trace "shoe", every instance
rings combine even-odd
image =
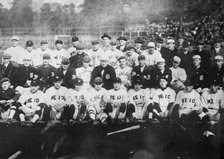
[[[215,136],[215,134],[210,131],[207,130],[203,132],[203,135],[207,137],[211,136]]]

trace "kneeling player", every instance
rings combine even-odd
[[[113,83],[114,89],[108,90],[105,101],[107,102],[105,111],[108,115],[110,117],[113,119],[124,119],[125,117],[126,106],[128,99],[127,91],[125,89],[121,89],[121,79],[117,77]]]
[[[105,106],[104,96],[107,94],[107,90],[103,88],[102,89],[103,82],[102,78],[98,77],[96,77],[94,81],[94,88],[89,92],[90,98],[89,96],[90,104],[88,108],[88,113],[90,121],[90,122],[94,122],[92,123],[96,124],[100,121],[102,123],[106,123],[107,116],[108,115],[104,112]]]
[[[1,118],[4,119],[13,119],[14,116],[16,111],[16,103],[18,100],[20,95],[19,95],[18,91],[14,90],[15,89],[10,88],[10,80],[8,78],[4,78],[1,80],[0,97],[0,108]]]
[[[34,123],[40,118],[42,114],[42,109],[47,105],[45,104],[44,103],[44,96],[43,92],[39,90],[39,82],[37,81],[32,81],[30,85],[30,90],[22,95],[20,97],[18,101],[19,117],[21,121],[30,121]]]
[[[88,98],[88,94],[87,90],[83,87],[83,80],[80,78],[76,78],[74,81],[74,89],[72,89],[67,93],[66,97],[68,106],[66,109],[68,108],[67,112],[66,114],[68,115],[68,119],[72,121],[76,121],[77,120],[81,122],[85,122],[85,120],[84,120],[86,116],[88,104],[89,104]]]
[[[213,81],[213,82],[210,89],[205,91],[202,93],[201,100],[203,108],[203,112],[208,115],[210,120],[213,121],[218,122],[220,118],[221,114],[221,110],[222,112],[224,108],[224,94],[222,90],[219,90],[219,83],[217,81]]]
[[[150,111],[153,115],[153,118],[155,118],[159,120],[160,122],[163,118],[167,118],[169,112],[172,105],[174,104],[176,95],[175,91],[169,87],[167,87],[168,82],[167,81],[165,77],[161,77],[160,81],[159,79],[159,84],[160,88],[158,88],[155,92],[154,96],[153,97],[153,106],[152,106]]]
[[[150,108],[150,91],[147,89],[142,89],[142,82],[141,78],[137,78],[133,80],[134,89],[131,89],[128,91],[129,101],[127,109],[127,117],[126,122],[132,122],[137,120],[141,121],[142,120],[147,119],[149,112]]]
[[[66,105],[66,95],[68,91],[69,90],[65,87],[61,86],[62,82],[62,78],[58,76],[55,76],[53,81],[54,85],[46,90],[45,95],[45,101],[47,105],[51,108],[50,115],[50,119],[53,120],[63,120],[65,118],[63,112]]]

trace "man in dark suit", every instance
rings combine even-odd
[[[119,41],[119,46],[118,44],[117,49],[123,52],[127,51],[126,50],[126,44],[128,39],[126,39],[128,38],[124,36],[120,36],[117,40]]]
[[[103,80],[103,87],[108,90],[113,88],[113,83],[116,78],[116,75],[115,70],[112,66],[108,65],[109,59],[107,55],[105,55],[101,57],[100,61],[100,65],[95,67],[92,72],[91,74],[91,78],[90,83],[93,87],[94,85],[94,79],[97,77],[101,77]]]
[[[211,50],[211,55],[212,65],[216,64],[215,63],[215,56],[217,55],[221,55],[224,59],[224,50],[221,46],[221,40],[219,39],[215,39],[213,43],[213,46]]]

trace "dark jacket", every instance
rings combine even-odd
[[[191,71],[193,67],[193,61],[192,57],[193,59],[193,53],[191,52],[186,53],[188,54],[184,54],[182,50],[178,55],[180,57],[181,61],[180,65],[178,66],[180,67],[184,69],[185,69],[187,75],[188,77],[191,73]]]
[[[156,67],[152,72],[152,82],[153,88],[158,88],[159,86],[159,81],[162,76],[164,78],[165,77],[168,83],[168,85],[169,85],[172,79],[172,73],[170,69],[166,67],[163,73]]]
[[[208,70],[210,69],[212,64],[211,60],[211,56],[209,52],[207,50],[203,50],[199,52],[198,50],[194,50],[193,53],[193,55],[199,55],[201,58],[201,65],[204,69],[205,68],[206,71],[210,71]]]
[[[74,68],[70,66],[69,65],[68,69],[64,75],[63,70],[64,69],[60,68],[57,70],[57,76],[58,74],[61,78],[62,76],[63,81],[62,86],[64,86],[68,88],[73,88],[73,80],[75,77],[73,76],[76,76],[76,72]]]
[[[211,82],[215,80],[219,83],[219,85],[223,87],[224,85],[224,65],[221,65],[223,66],[219,69],[217,66],[213,66],[210,71],[209,75],[210,79],[210,83]]]
[[[166,61],[166,65],[168,68],[172,67],[172,65],[173,57],[177,55],[178,50],[176,48],[173,50],[172,51],[167,48],[162,47],[160,51],[160,52],[162,56],[165,60]]]
[[[103,87],[108,90],[113,88],[113,81],[115,80],[116,76],[115,70],[112,66],[108,65],[104,68],[100,65],[98,66],[96,66],[93,70],[91,74],[91,78],[90,83],[93,87],[94,85],[94,79],[97,77],[101,77],[103,80]],[[104,69],[104,72],[101,76],[101,73]]]
[[[221,47],[219,51],[217,53],[213,47],[211,50],[211,57],[212,65],[214,65],[215,61],[215,56],[217,55],[221,55],[224,59],[224,49]]]
[[[10,81],[13,80],[12,77],[12,73],[16,67],[14,66],[12,66],[14,65],[10,62],[6,68],[5,68],[4,64],[1,64],[0,67],[0,79],[5,78],[6,77],[10,79]]]
[[[79,54],[77,53],[76,55],[72,56],[69,58],[70,62],[70,66],[71,66],[76,69],[77,68],[79,68],[83,66],[83,60],[86,55],[85,53]]]
[[[117,49],[123,52],[127,51],[127,46],[125,44],[125,46],[122,51],[120,46],[115,47],[117,48]]]
[[[194,67],[191,72],[191,75],[187,78],[192,80],[194,85],[194,89],[200,88],[204,89],[202,88],[209,88],[209,86],[210,82],[208,73],[204,68],[200,67],[197,69]]]

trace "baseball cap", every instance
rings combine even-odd
[[[83,80],[80,78],[75,78],[74,81],[74,85],[80,86],[83,85]]]
[[[70,64],[70,62],[69,58],[63,58],[62,60],[62,64],[66,65]]]
[[[26,42],[26,47],[32,47],[33,45],[33,41],[29,40]]]
[[[142,79],[139,77],[137,77],[133,79],[132,83],[133,85],[138,84],[142,84]]]
[[[148,45],[149,48],[155,48],[155,43],[153,42],[149,42]]]
[[[101,36],[102,40],[105,36],[106,37],[110,39],[112,38],[106,33],[105,33]]]
[[[14,36],[10,39],[13,40],[19,41],[19,37],[18,36]]]
[[[161,58],[157,60],[157,64],[160,63],[165,63],[165,59],[163,58]]]
[[[10,82],[10,79],[8,78],[2,78],[1,80],[1,84],[5,82]]]
[[[85,56],[83,60],[84,63],[89,63],[91,60],[92,59],[88,56]]]
[[[44,44],[48,44],[49,43],[45,40],[43,40],[39,43],[42,45]]]
[[[85,49],[84,44],[80,43],[78,45],[77,43],[76,49],[79,50],[84,50]]]
[[[132,49],[134,49],[135,52],[135,45],[131,44],[128,44],[126,47],[127,52],[128,51]]]
[[[71,41],[74,42],[79,41],[79,38],[75,36],[71,38]]]
[[[2,58],[3,56],[3,59],[10,59],[11,58],[11,54],[7,53],[3,54]]]
[[[175,43],[175,40],[173,39],[168,39],[167,42],[167,44],[171,43]]]
[[[50,59],[50,57],[51,59],[50,54],[44,54],[43,57],[43,59]]]
[[[187,79],[184,83],[185,86],[193,86],[194,84],[193,85],[193,80]]]
[[[143,55],[139,55],[138,58],[138,60],[145,60],[145,56]]]
[[[183,48],[185,48],[189,47],[189,42],[186,40],[184,40],[183,44]]]
[[[181,60],[178,56],[174,56],[173,59],[174,62],[180,63],[181,61]]]
[[[40,84],[41,83],[37,80],[32,80],[30,84],[30,86],[39,86]]]
[[[191,58],[194,60],[195,59],[201,59],[201,56],[199,55],[195,55]]]
[[[123,59],[127,60],[128,59],[124,56],[120,56],[118,59],[118,61],[122,60]]]
[[[216,55],[215,58],[215,60],[222,60],[223,62],[223,57],[220,55]]]
[[[118,77],[117,76],[113,82],[114,83],[121,83],[121,79]]]
[[[103,54],[100,58],[101,61],[109,61],[109,59],[108,55]]]
[[[53,82],[57,82],[62,80],[62,77],[58,75],[56,75],[55,77],[54,75]]]
[[[100,43],[99,40],[94,40],[90,43],[93,45],[95,45]]]
[[[144,42],[144,41],[141,37],[137,37],[137,40],[136,38],[134,42],[137,43],[143,44]]]
[[[117,39],[118,41],[121,40],[127,41],[128,40],[127,37],[123,36],[121,36]]]
[[[59,44],[63,44],[63,41],[61,40],[56,40],[55,43],[55,45]]]
[[[164,75],[163,75],[159,77],[159,80],[163,79],[167,81],[168,81],[168,78]]]
[[[156,39],[157,43],[164,43],[164,41],[162,37],[159,37]]]
[[[219,80],[214,79],[211,81],[211,85],[219,86],[221,84],[217,81]]]
[[[103,81],[101,77],[97,77],[94,79],[94,83],[97,85],[99,85],[103,83]]]

